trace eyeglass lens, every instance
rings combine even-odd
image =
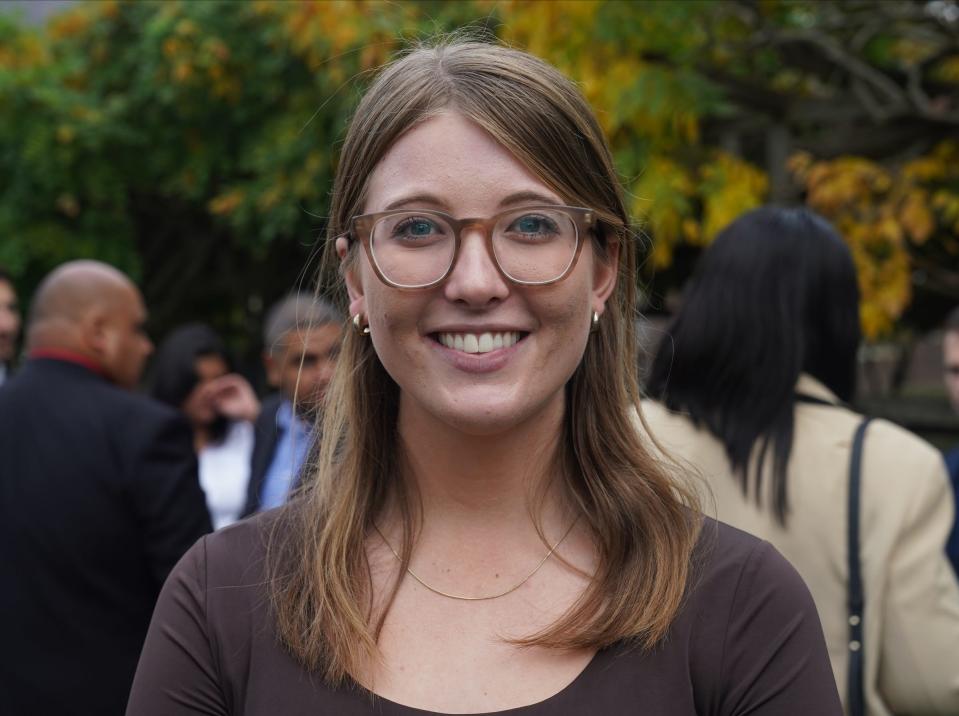
[[[577,245],[577,227],[572,217],[561,209],[538,209],[522,209],[502,214],[498,217],[492,230],[492,240],[494,259],[505,274],[515,281],[523,283],[545,283],[561,277],[569,267],[575,256]],[[442,217],[427,212],[396,212],[380,219],[373,226],[371,236],[371,252],[381,274],[394,284],[411,287],[428,285],[441,279],[449,270],[455,254],[455,229]]]

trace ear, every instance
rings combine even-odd
[[[360,256],[350,257],[348,242],[345,236],[339,236],[335,242],[336,251],[341,263],[341,267],[344,277],[350,302],[349,307],[350,317],[359,314],[365,314],[365,301],[361,282],[356,270],[358,262],[362,260]]]
[[[619,242],[611,242],[606,248],[606,258],[594,254],[592,308],[601,316],[605,310],[605,304],[615,287],[618,273],[620,247]]]
[[[108,322],[104,312],[97,310],[91,310],[80,320],[79,340],[85,351],[99,359],[109,352],[110,339]]]

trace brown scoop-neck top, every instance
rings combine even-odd
[[[536,704],[495,712],[495,716],[626,716],[842,716],[817,613],[806,586],[792,567],[769,544],[725,525],[707,519],[696,553],[685,604],[664,642],[648,653],[624,643],[599,651],[579,676],[557,694]],[[441,716],[433,712],[399,705],[357,687],[332,689],[298,665],[276,638],[262,566],[269,521],[259,515],[202,538],[184,557],[171,574],[159,598],[140,661],[127,710],[127,716],[185,716],[191,714],[243,716]]]

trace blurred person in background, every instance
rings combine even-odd
[[[950,401],[955,412],[959,415],[959,306],[949,314],[944,327],[943,348],[943,367],[945,384]],[[953,493],[956,500],[957,521],[954,525],[953,530],[948,542],[947,551],[955,569],[959,574],[959,444],[946,452],[945,457],[953,488]]]
[[[300,471],[311,448],[319,408],[332,375],[339,350],[343,319],[339,311],[325,300],[303,293],[297,293],[284,298],[268,311],[264,327],[264,364],[269,385],[277,391],[264,400],[260,416],[255,425],[255,443],[252,459],[252,470],[244,515],[281,506],[298,483]]]
[[[134,392],[152,345],[143,328],[147,313],[140,292],[124,274],[100,262],[78,261],[62,265],[44,279],[33,299],[27,329],[28,361],[0,390],[0,625],[4,655],[0,662],[0,712],[11,714],[122,714],[155,601],[166,575],[187,549],[211,527],[198,479],[189,429],[177,413]]]
[[[197,323],[183,326],[175,330],[160,344],[153,364],[151,393],[154,398],[183,412],[193,431],[194,445],[199,461],[199,476],[215,530],[231,523],[239,517],[246,503],[254,438],[253,423],[260,413],[260,403],[247,380],[234,372],[233,362],[220,337],[207,325]]]
[[[9,378],[12,368],[12,364],[16,354],[17,341],[20,327],[20,308],[12,277],[0,266],[0,386]]]
[[[863,418],[846,405],[853,396],[860,335],[856,271],[849,250],[830,224],[809,210],[765,207],[745,214],[724,230],[702,256],[681,305],[656,353],[648,381],[648,392],[660,402],[645,401],[643,410],[653,435],[703,473],[714,496],[717,518],[771,542],[798,569],[813,593],[823,625],[836,680],[848,711],[847,678],[850,650],[864,649],[864,713],[876,716],[910,713],[959,714],[959,587],[943,550],[953,517],[953,504],[940,452],[889,421],[875,420],[864,437],[859,534],[865,602],[863,642],[851,641],[847,612],[847,506],[852,438]]]

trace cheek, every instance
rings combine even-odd
[[[568,337],[581,335],[585,337],[589,331],[589,319],[591,312],[591,296],[585,283],[572,290],[558,294],[542,303],[541,314],[541,319],[546,328],[552,328]]]
[[[549,300],[542,300],[537,309],[543,333],[548,335],[546,350],[540,353],[537,367],[545,371],[559,371],[570,376],[581,361],[590,337],[590,294],[584,290],[576,290],[557,295]]]
[[[283,373],[282,384],[292,390],[296,385],[299,378],[299,365],[294,366],[288,366]]]
[[[408,294],[385,287],[382,290],[374,290],[367,294],[367,307],[373,345],[381,360],[385,354],[406,353],[419,341],[419,320],[425,311],[424,297],[414,294]]]

